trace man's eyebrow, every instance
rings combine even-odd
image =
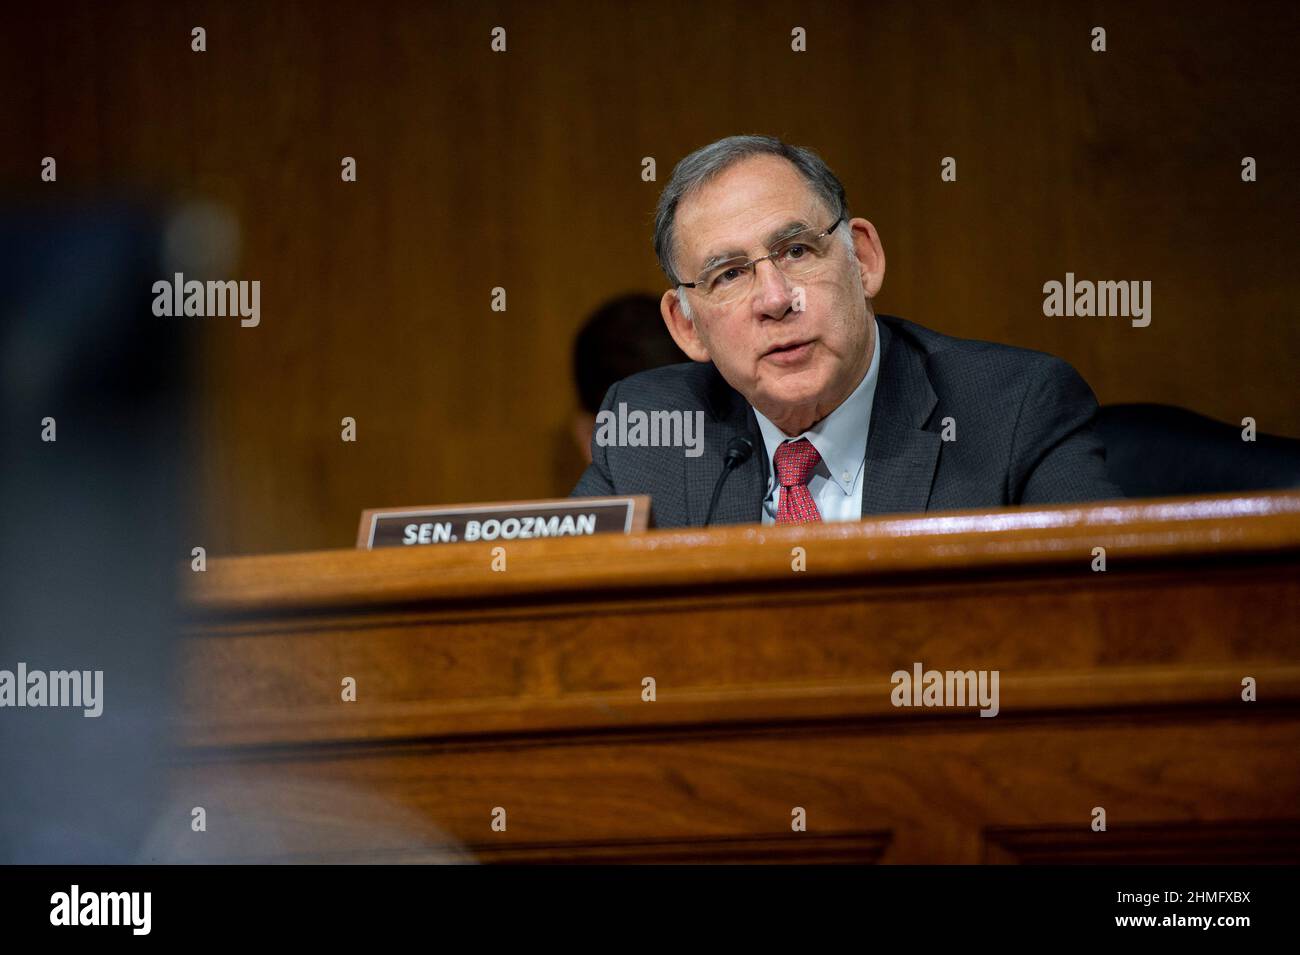
[[[805,220],[791,220],[769,233],[764,242],[764,246],[769,249],[779,241],[806,230],[811,227]],[[701,274],[708,271],[717,265],[735,259],[747,259],[747,253],[743,250],[732,249],[716,253],[708,258],[700,270]]]

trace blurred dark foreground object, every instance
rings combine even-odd
[[[0,671],[102,671],[101,714],[88,718],[78,706],[0,706],[0,863],[117,863],[134,861],[162,800],[169,714],[175,586],[191,545],[181,526],[187,513],[186,323],[151,314],[151,283],[168,275],[165,216],[136,206],[9,207],[0,213],[0,493],[4,531],[0,536]],[[188,829],[188,815],[174,823]]]
[[[1253,441],[1243,441],[1241,426],[1224,423],[1176,406],[1137,403],[1102,406],[1096,424],[1107,451],[1107,465],[1111,479],[1129,498],[1170,496],[1300,487],[1300,440],[1258,433]]]

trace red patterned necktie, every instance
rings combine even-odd
[[[777,524],[812,522],[821,522],[821,516],[807,484],[821,458],[817,450],[805,437],[795,442],[783,442],[776,450],[773,457],[777,479],[781,489],[775,520]]]

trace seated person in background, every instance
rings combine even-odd
[[[588,465],[591,461],[591,449],[594,420],[602,400],[611,385],[638,372],[685,361],[686,357],[678,348],[662,322],[658,297],[642,293],[632,293],[605,302],[590,315],[576,336],[573,349],[573,375],[580,406],[573,419],[573,437]]]
[[[655,526],[853,520],[876,514],[1099,500],[1123,497],[1107,478],[1104,447],[1092,427],[1098,405],[1089,387],[1066,361],[1040,352],[947,336],[899,318],[873,314],[872,301],[883,284],[886,256],[873,223],[850,216],[843,184],[815,153],[764,136],[734,136],[703,147],[679,162],[659,198],[654,235],[656,254],[671,286],[660,299],[660,313],[672,337],[693,362],[635,374],[609,388],[600,410],[670,420],[673,414],[699,416],[704,450],[595,432],[591,462],[573,495],[649,494]],[[720,485],[729,448],[733,470]],[[749,451],[737,451],[737,440],[747,438]]]

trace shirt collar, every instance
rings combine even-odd
[[[829,477],[846,495],[850,494],[864,461],[880,361],[880,344],[879,327],[873,315],[873,356],[864,378],[846,400],[829,415],[798,436],[789,437],[759,411],[754,411],[764,442],[769,465],[769,495],[775,478],[774,454],[781,443],[806,437],[818,452],[829,473]]]

